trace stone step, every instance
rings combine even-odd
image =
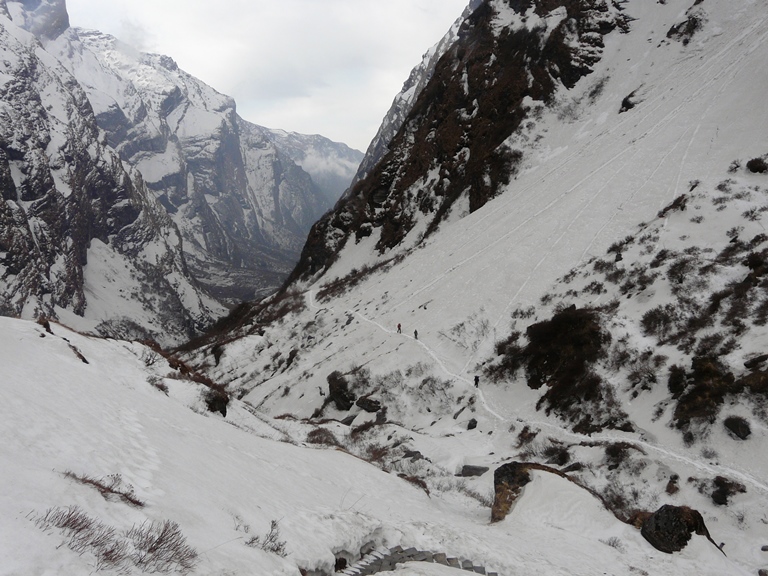
[[[463,558],[449,557],[444,553],[435,553],[421,550],[411,547],[404,549],[400,546],[396,546],[390,549],[382,547],[371,552],[354,564],[337,573],[344,576],[372,576],[379,572],[393,571],[399,563],[412,562],[432,562],[469,572],[489,576],[498,576],[497,572],[487,572],[484,566],[476,566],[473,561]]]

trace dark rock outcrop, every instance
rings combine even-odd
[[[481,476],[486,473],[489,469],[488,467],[482,466],[464,465],[457,475],[463,477],[477,477]]]
[[[698,6],[702,0],[697,0],[692,7],[686,11],[685,19],[673,25],[667,32],[667,38],[679,41],[684,45],[688,44],[696,33],[702,29],[707,20],[706,13],[702,7]]]
[[[491,522],[496,522],[504,519],[520,496],[524,487],[531,481],[530,471],[535,470],[554,474],[567,480],[572,481],[566,474],[559,470],[543,464],[528,462],[511,462],[501,466],[494,471],[494,500],[491,512]]]
[[[729,502],[729,498],[738,493],[746,493],[746,488],[743,484],[728,479],[722,476],[717,476],[713,481],[713,486],[714,488],[711,495],[712,501],[719,506],[727,506]]]
[[[670,505],[664,505],[645,519],[642,525],[641,534],[654,548],[669,554],[682,550],[688,543],[693,533],[705,536],[713,545],[717,546],[710,536],[701,514],[695,510],[685,506],[681,507]]]
[[[741,440],[746,440],[751,434],[751,428],[748,421],[742,417],[734,416],[729,416],[724,421],[725,428],[735,437]]]
[[[356,400],[356,405],[365,411],[370,413],[374,413],[378,412],[381,408],[381,402],[377,400],[371,398],[367,396],[363,396]]]
[[[415,244],[417,237],[403,242],[418,222],[425,224],[425,237],[435,231],[461,197],[467,202],[470,212],[479,209],[513,179],[523,160],[523,153],[503,143],[524,124],[536,121],[537,112],[526,101],[550,103],[559,89],[573,87],[601,57],[604,36],[618,28],[629,29],[618,3],[601,0],[512,2],[510,7],[519,13],[508,25],[499,26],[495,3],[486,0],[478,3],[457,29],[456,40],[430,69],[429,81],[423,86],[377,164],[371,167],[364,161],[366,173],[347,193],[333,211],[314,226],[291,279],[308,276],[327,268],[351,236],[359,240],[358,231],[379,229],[377,248],[381,255],[398,246]],[[542,26],[526,26],[524,14],[532,9],[543,22]]]
[[[745,367],[751,370],[757,368],[767,360],[768,360],[768,354],[762,354],[748,360],[743,363]]]
[[[338,410],[347,411],[353,407],[356,397],[348,388],[347,382],[343,375],[337,370],[328,375],[327,379],[329,386],[329,390],[328,401],[333,402]]]
[[[503,520],[507,515],[519,497],[524,486],[529,483],[531,479],[529,472],[532,467],[528,464],[517,462],[505,464],[495,470],[494,475],[494,500],[491,513],[491,522],[497,522]]]
[[[216,389],[209,389],[206,393],[204,397],[207,408],[210,412],[218,412],[225,418],[227,414],[227,407],[229,403],[229,397],[224,391]]]

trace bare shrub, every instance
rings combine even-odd
[[[389,447],[376,443],[372,443],[364,447],[363,458],[369,462],[375,464],[384,465],[384,461],[389,452]]]
[[[128,560],[128,547],[125,542],[116,537],[115,529],[102,523],[88,515],[76,505],[64,508],[50,508],[42,515],[34,519],[35,524],[43,530],[58,529],[68,538],[66,542],[67,547],[79,554],[90,552],[96,556],[96,568],[121,568]]]
[[[518,442],[516,447],[520,448],[531,443],[538,434],[540,430],[531,430],[527,424],[521,431],[518,435]]]
[[[308,443],[332,446],[340,446],[339,441],[331,431],[324,428],[315,428],[307,434],[307,438],[306,440]]]
[[[674,414],[674,419],[679,429],[687,429],[692,421],[706,422],[713,423],[715,418],[727,395],[739,393],[744,388],[744,383],[736,383],[733,374],[716,357],[693,357],[691,372],[686,375],[686,380],[692,382],[686,388],[685,392],[678,399]]]
[[[668,385],[668,389],[672,395],[673,398],[677,398],[682,394],[686,387],[687,383],[687,376],[684,368],[676,365],[672,365],[669,370]]]
[[[125,532],[125,536],[133,545],[132,562],[144,572],[169,572],[173,571],[186,572],[192,569],[197,562],[197,552],[186,543],[186,539],[181,532],[177,523],[169,520],[159,522],[145,522]]]
[[[147,382],[153,387],[162,392],[167,396],[169,392],[168,386],[163,382],[163,378],[155,375],[151,375],[147,378]]]
[[[114,529],[103,524],[97,520],[88,516],[84,511],[77,506],[70,506],[65,508],[56,508],[48,509],[44,515],[36,519],[36,525],[42,529],[58,528],[68,537],[67,546],[74,551],[81,554],[93,548],[102,547],[114,538]]]
[[[598,295],[608,292],[605,288],[603,283],[598,281],[594,281],[582,289],[582,293],[587,294]]]
[[[600,539],[600,542],[605,544],[621,552],[625,552],[625,547],[622,541],[617,536],[613,536],[605,540]]]
[[[153,350],[149,348],[144,348],[140,358],[146,367],[150,367],[156,364],[161,357],[160,355]]]
[[[350,438],[354,439],[359,437],[376,426],[376,421],[370,420],[352,428],[350,432]]]
[[[78,475],[71,471],[66,471],[63,475],[82,484],[90,486],[96,489],[106,500],[117,499],[133,506],[142,507],[146,504],[136,497],[133,486],[125,482],[120,474],[112,474],[98,479],[85,475]]]
[[[718,453],[713,448],[709,447],[704,447],[701,451],[702,458],[709,460],[716,460],[718,457]]]
[[[674,304],[667,304],[658,306],[647,311],[641,318],[641,327],[645,336],[655,336],[659,341],[663,341],[668,335],[677,322],[677,312]]]
[[[637,446],[626,442],[615,442],[606,445],[605,452],[605,458],[608,470],[614,470],[623,466],[628,467],[630,463],[630,459],[629,450],[632,449],[642,453],[644,452]]]
[[[175,572],[186,573],[195,566],[197,559],[197,552],[188,545],[177,524],[168,520],[159,523],[146,522],[139,526],[135,526],[119,535],[114,528],[88,516],[79,506],[71,506],[64,508],[50,508],[41,516],[34,518],[35,525],[44,530],[56,528],[69,538],[66,543],[70,549],[79,554],[90,552],[96,556],[96,569],[114,568],[120,570],[126,570],[132,564],[145,572],[158,572],[162,573]]]
[[[479,492],[468,487],[465,482],[458,482],[456,485],[456,489],[461,493],[475,500],[485,507],[490,508],[493,506],[495,495],[494,493],[486,494],[482,494]]]
[[[278,521],[272,520],[270,524],[270,529],[263,537],[253,536],[245,541],[246,545],[255,548],[259,548],[263,550],[277,555],[283,558],[287,556],[286,546],[287,542],[280,539]]]
[[[543,449],[543,455],[546,459],[546,463],[558,466],[565,466],[570,460],[570,454],[567,446],[559,444],[553,444]]]
[[[399,477],[408,482],[422,489],[429,497],[430,493],[427,483],[423,479],[419,477],[414,475],[402,474],[398,474],[398,478]]]

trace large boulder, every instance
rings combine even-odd
[[[520,496],[525,485],[531,481],[530,470],[536,470],[551,473],[566,479],[571,479],[561,471],[543,464],[535,463],[510,462],[497,468],[494,473],[494,502],[492,507],[491,522],[496,522],[504,519]]]
[[[369,413],[374,413],[378,412],[381,408],[381,402],[377,400],[373,399],[368,396],[364,396],[357,399],[356,405],[365,411]]]
[[[333,402],[338,410],[347,411],[353,407],[356,398],[354,394],[349,391],[347,382],[343,375],[337,370],[328,375],[327,379],[329,386],[329,400]]]
[[[494,500],[491,513],[491,522],[497,522],[503,520],[507,515],[521,494],[523,487],[532,480],[529,473],[530,465],[518,462],[512,462],[503,465],[496,469],[494,473],[494,487],[495,491]]]
[[[736,438],[742,440],[746,440],[751,434],[751,428],[747,420],[738,416],[729,416],[724,421],[725,428]]]
[[[693,533],[705,536],[714,544],[705,525],[703,518],[699,512],[686,506],[681,507],[670,505],[665,505],[646,518],[642,525],[641,534],[652,546],[661,551],[669,554],[680,551],[687,545]]]
[[[484,466],[464,465],[460,471],[455,476],[468,477],[477,477],[481,476],[487,472],[489,468]]]

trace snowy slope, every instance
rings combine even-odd
[[[703,337],[689,351],[643,330],[642,316],[653,307],[681,301],[691,306],[719,292],[720,304],[705,331],[735,333],[742,329],[727,320],[740,283],[753,272],[759,292],[764,239],[758,238],[768,185],[764,176],[745,170],[746,161],[764,155],[765,118],[755,113],[765,92],[766,21],[756,2],[702,3],[702,27],[689,38],[667,37],[667,30],[686,20],[691,2],[630,0],[622,5],[631,22],[628,33],[610,32],[592,72],[545,104],[530,101],[531,117],[509,136],[509,145],[523,151],[521,165],[497,196],[471,212],[468,196],[461,197],[425,242],[427,213],[395,248],[379,251],[376,226],[356,241],[353,229],[339,257],[260,306],[240,307],[208,342],[184,356],[232,394],[226,417],[204,412],[203,387],[189,382],[139,345],[89,339],[54,325],[52,335],[37,325],[0,318],[0,361],[11,368],[2,381],[3,470],[6,493],[0,496],[1,569],[12,575],[95,570],[94,554],[74,552],[57,529],[40,530],[33,520],[52,507],[74,505],[120,532],[147,519],[175,521],[200,558],[194,574],[331,574],[337,558],[355,560],[367,546],[410,546],[475,559],[501,574],[713,574],[754,574],[766,566],[764,527],[768,517],[765,451],[768,423],[756,395],[731,396],[710,425],[692,429],[691,443],[675,423],[667,375],[672,362],[687,366]],[[564,305],[597,306],[621,300],[600,312],[600,329],[610,333],[610,355],[590,367],[606,381],[615,408],[625,411],[632,428],[577,431],[573,421],[540,403],[547,388],[530,389],[524,369],[492,381],[487,369],[501,360],[494,343],[551,317]],[[719,550],[699,535],[680,553],[663,554],[605,508],[604,501],[618,516],[671,504],[699,509]],[[489,525],[494,468],[511,461],[548,462],[604,500],[556,475],[537,471],[506,520]],[[768,334],[757,321],[762,295],[740,314],[748,319],[734,349],[710,343],[737,382],[749,372],[742,363],[768,348]],[[100,477],[119,473],[146,505],[142,509],[106,499],[62,473]],[[289,556],[284,558],[243,545],[248,534],[264,535],[276,519]],[[500,31],[540,26],[533,11],[524,19],[497,0],[489,2]],[[748,419],[752,435],[741,441],[722,426],[728,414]],[[350,409],[330,399],[330,383],[343,380],[356,397]],[[412,563],[393,573],[448,576],[451,569]],[[648,373],[658,355],[668,356],[653,386]],[[725,506],[716,493],[720,477],[732,487]],[[456,477],[466,465],[487,467],[480,476]],[[626,350],[633,366],[610,366]],[[646,379],[635,385],[629,370],[636,367]],[[684,193],[688,198],[685,211],[673,202]],[[616,269],[624,272],[618,283],[608,278]],[[150,384],[168,386],[168,398]],[[696,257],[695,266],[673,268]]]
[[[667,261],[651,291],[637,280],[662,250],[701,258],[682,281],[686,287],[710,260],[718,265],[705,286],[691,287],[691,300],[702,302],[751,271],[736,255],[729,262],[713,260],[739,237],[741,259],[765,247],[748,243],[762,231],[760,216],[768,187],[764,176],[745,169],[746,161],[765,156],[766,117],[756,113],[768,82],[764,72],[768,23],[756,3],[703,4],[690,11],[691,2],[646,3],[639,0],[621,4],[630,29],[606,34],[601,56],[570,90],[561,85],[551,102],[527,101],[529,118],[508,136],[506,147],[522,150],[521,163],[499,195],[471,212],[468,194],[459,197],[438,227],[424,240],[431,213],[416,214],[412,229],[395,247],[380,249],[381,220],[363,229],[341,209],[324,233],[343,250],[314,268],[310,260],[298,280],[268,308],[255,308],[230,320],[239,330],[189,356],[267,415],[308,419],[352,441],[357,433],[390,449],[383,465],[422,478],[432,490],[439,490],[442,477],[458,472],[465,463],[494,467],[511,458],[554,462],[566,451],[565,465],[581,464],[572,474],[625,510],[654,510],[666,502],[700,509],[712,534],[733,560],[751,573],[763,566],[761,534],[766,515],[764,453],[767,423],[759,396],[726,396],[725,407],[689,441],[674,417],[676,402],[667,387],[669,368],[676,363],[689,371],[692,358],[709,333],[735,334],[720,312],[688,351],[643,332],[642,317],[650,309],[673,301],[677,281]],[[511,332],[550,318],[560,305],[599,306],[620,298],[617,313],[602,316],[615,353],[625,336],[632,361],[639,370],[645,349],[665,358],[657,369],[655,386],[633,385],[630,367],[612,368],[607,360],[597,366],[615,406],[628,415],[632,431],[573,432],[574,421],[546,411],[542,390],[529,389],[524,372],[490,383],[485,370],[499,359],[494,346]],[[765,330],[751,320],[732,349],[714,348],[736,380],[747,375],[743,362],[768,349]],[[329,403],[329,375],[338,370],[358,398],[377,400],[386,408],[383,425],[359,405],[345,411]],[[491,2],[500,30],[539,26],[533,12],[524,19],[500,2]],[[618,260],[612,246],[630,238],[619,267],[627,276],[614,286],[596,267],[597,260]],[[737,439],[722,426],[730,414],[748,419],[753,433],[745,442]],[[725,507],[714,502],[718,476],[742,485]],[[690,38],[667,32],[694,15],[702,25]],[[415,181],[426,186],[441,173],[438,165],[433,173],[421,173]],[[683,194],[689,195],[687,210],[665,209]],[[417,187],[391,201],[410,207]],[[479,392],[472,386],[474,375],[482,376]],[[324,419],[343,421],[348,425],[322,424]],[[429,460],[411,461],[413,450]],[[623,288],[626,278],[633,278],[636,286]],[[478,428],[467,430],[474,417]],[[404,439],[392,431],[402,427]]]
[[[295,433],[300,424],[263,421],[238,401],[231,402],[226,420],[204,411],[200,385],[163,375],[175,372],[161,359],[153,361],[149,350],[135,343],[87,338],[53,324],[49,333],[41,325],[0,317],[0,354],[6,370],[1,385],[3,442],[0,452],[4,491],[0,497],[0,574],[117,573],[116,568],[98,563],[90,547],[78,554],[58,528],[41,529],[39,520],[48,510],[75,506],[87,516],[115,529],[117,534],[146,522],[169,520],[178,524],[184,543],[198,553],[192,574],[299,574],[299,567],[313,574],[331,574],[336,556],[355,558],[364,546],[413,546],[478,559],[501,574],[591,575],[596,573],[707,574],[750,574],[699,537],[681,554],[672,556],[652,552],[636,530],[618,522],[588,493],[557,477],[537,473],[509,519],[489,526],[488,510],[455,489],[427,496],[420,488],[341,451],[283,442],[282,426]],[[287,553],[284,558],[243,543],[252,536],[265,534],[275,519]],[[116,491],[108,498],[72,476],[105,481],[109,475],[120,475]],[[449,569],[411,564],[397,569],[397,574],[452,574]],[[116,494],[130,492],[139,505],[131,505]],[[127,560],[122,573],[141,573]],[[151,381],[168,387],[167,397]]]

